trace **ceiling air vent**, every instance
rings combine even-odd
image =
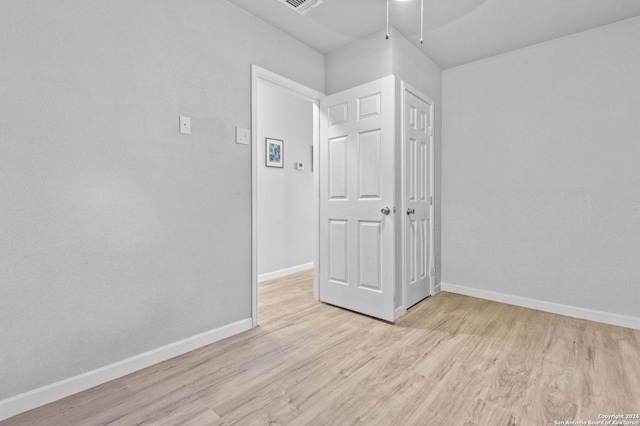
[[[278,0],[282,3],[291,9],[302,15],[304,14],[313,8],[321,4],[325,0]]]

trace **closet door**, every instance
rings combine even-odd
[[[431,256],[432,236],[431,227],[432,185],[431,178],[433,135],[432,119],[433,115],[433,102],[407,86],[403,85],[403,129],[405,192],[406,219],[405,224],[405,276],[408,308],[430,295],[431,289]]]
[[[394,321],[394,128],[395,76],[391,76],[326,97],[322,106],[325,134],[320,143],[320,277],[319,289],[321,301],[389,321]]]

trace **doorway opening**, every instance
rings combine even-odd
[[[319,103],[323,94],[274,73],[253,65],[252,70],[252,288],[252,317],[254,326],[258,325],[258,283],[288,276],[304,276],[303,271],[313,268],[318,251],[318,195],[317,150],[320,134]],[[318,299],[318,290],[314,272],[313,297]],[[287,291],[285,284],[282,291]]]

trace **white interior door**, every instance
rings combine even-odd
[[[405,202],[406,210],[402,213],[407,215],[405,222],[405,274],[407,297],[407,308],[430,296],[431,278],[430,268],[431,250],[431,225],[430,221],[432,200],[431,183],[431,152],[433,133],[432,119],[433,115],[433,104],[418,96],[410,89],[405,86],[404,90],[403,123],[403,140],[405,161],[404,165],[405,181]]]
[[[326,131],[320,146],[320,301],[390,321],[394,320],[394,137],[394,76],[384,78],[326,97],[322,109]]]

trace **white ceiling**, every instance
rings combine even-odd
[[[420,0],[391,0],[390,24],[444,69],[593,28],[640,15],[640,0],[425,0],[425,27],[424,44],[420,45]],[[384,29],[386,25],[386,0],[328,0],[302,16],[276,0],[228,0],[243,9],[324,54]]]

